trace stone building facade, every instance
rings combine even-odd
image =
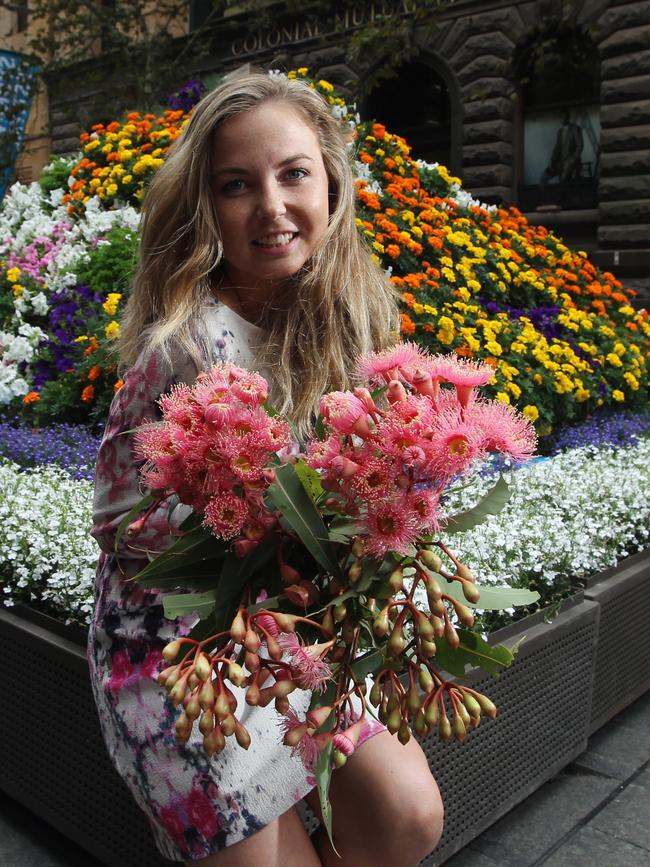
[[[455,0],[432,29],[424,24],[413,31],[418,50],[394,80],[368,96],[362,108],[413,143],[415,155],[447,163],[468,190],[481,200],[518,206],[534,223],[543,223],[588,252],[596,262],[639,290],[646,306],[650,295],[650,0],[572,0],[568,19],[554,18],[555,10],[568,5],[557,0]],[[316,17],[307,11],[289,18],[280,13],[268,25],[252,26],[250,16],[232,3],[214,31],[208,57],[187,68],[187,77],[224,74],[246,64],[289,69],[307,65],[312,73],[346,89],[386,59],[378,55],[350,66],[345,45],[355,31],[379,16],[408,16],[412,10],[409,0],[360,3],[330,16]],[[60,153],[73,148],[84,113],[83,70],[76,69],[49,84],[52,148]],[[553,56],[554,69],[539,52],[539,46],[561,30],[562,37]],[[192,5],[189,27],[196,26],[206,6],[197,0]]]

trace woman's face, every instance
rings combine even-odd
[[[215,132],[213,157],[215,169],[213,177],[213,194],[223,244],[227,283],[233,287],[253,290],[263,301],[277,281],[282,281],[299,271],[324,236],[328,225],[329,211],[328,195],[329,183],[316,133],[288,102],[267,102],[224,121]]]

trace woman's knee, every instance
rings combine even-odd
[[[395,782],[386,804],[386,820],[383,824],[382,833],[375,838],[379,853],[389,851],[394,853],[392,864],[413,867],[436,847],[442,835],[444,816],[444,807],[437,783],[429,771],[427,769],[418,771],[417,776],[405,775]]]

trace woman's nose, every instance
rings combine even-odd
[[[274,219],[283,215],[286,213],[284,198],[280,189],[277,184],[270,184],[261,188],[257,206],[258,217],[265,219]]]

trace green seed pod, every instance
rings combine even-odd
[[[464,724],[466,728],[471,724],[471,719],[470,715],[467,710],[467,709],[463,703],[459,702],[457,708],[457,712]]]
[[[421,709],[421,701],[417,691],[413,684],[409,689],[406,698],[406,708],[410,716],[414,716]]]
[[[211,663],[206,654],[200,653],[195,663],[194,672],[200,681],[206,681],[211,676],[212,668]]]
[[[365,550],[365,545],[364,540],[360,537],[355,537],[351,547],[352,552],[355,557],[360,558],[364,556]]]
[[[351,583],[356,583],[360,579],[362,572],[362,563],[360,559],[356,559],[349,568],[348,573],[348,578]]]
[[[193,721],[197,719],[201,713],[201,709],[198,698],[199,695],[193,694],[188,702],[185,707],[185,712],[188,718]]]
[[[403,581],[403,570],[401,566],[395,569],[390,575],[388,579],[388,584],[392,592],[395,593],[402,591],[404,586]]]
[[[341,628],[341,632],[340,634],[343,641],[347,646],[351,645],[355,638],[356,629],[354,625],[348,617],[343,622]]]
[[[399,656],[403,651],[407,643],[402,630],[401,626],[396,626],[392,632],[388,642],[388,653],[392,656]]]
[[[207,680],[203,685],[200,690],[198,698],[199,698],[199,704],[204,711],[210,710],[213,708],[215,699],[215,692],[211,681]]]
[[[188,741],[191,734],[193,722],[189,719],[183,710],[176,721],[175,726],[177,742],[184,743]]]
[[[204,711],[201,716],[199,723],[199,730],[202,735],[206,736],[214,729],[215,723],[214,714],[210,711]]]
[[[220,692],[215,700],[214,712],[221,723],[226,717],[230,715],[230,704],[226,695],[222,692]]]
[[[381,685],[379,682],[375,682],[372,687],[370,692],[369,699],[370,703],[374,706],[376,706],[380,704],[382,693]]]
[[[451,739],[452,735],[452,727],[450,722],[445,712],[440,716],[438,724],[439,737],[443,742],[447,742]]]
[[[432,658],[436,655],[437,649],[436,645],[434,641],[421,641],[421,650],[424,655],[428,658]]]
[[[228,663],[228,671],[227,678],[236,686],[242,686],[246,678],[246,676],[241,666],[235,662],[232,661]]]
[[[203,738],[203,746],[205,751],[210,758],[214,755],[219,753],[225,748],[225,738],[221,730],[220,726],[215,726],[215,728]]]
[[[398,735],[398,740],[404,745],[410,741],[411,735],[411,731],[409,726],[405,719],[403,720],[399,728]]]
[[[221,728],[225,737],[229,737],[234,733],[235,729],[235,718],[230,714],[220,721]]]
[[[247,628],[243,616],[241,608],[237,613],[231,625],[230,632],[231,638],[238,644],[242,644],[247,634]]]
[[[373,632],[379,637],[384,637],[387,635],[389,628],[388,609],[384,608],[375,619],[373,623]]]
[[[413,725],[413,728],[418,737],[425,737],[428,731],[428,727],[426,721],[424,712],[422,708],[420,708],[415,717]]]
[[[434,602],[430,606],[431,615],[439,618],[443,617],[446,609],[442,598],[440,598]]]
[[[240,721],[235,718],[235,737],[237,742],[240,747],[247,750],[249,748],[251,741],[250,735],[244,725]]]
[[[281,715],[285,715],[289,709],[290,705],[288,698],[284,697],[279,697],[275,699],[274,707],[277,713]]]
[[[253,630],[249,628],[246,632],[244,640],[244,646],[246,650],[252,653],[257,653],[261,645],[261,640],[258,634]]]
[[[438,701],[434,699],[428,703],[425,712],[425,720],[428,727],[431,728],[437,724],[439,719],[439,708]]]
[[[470,582],[466,581],[462,581],[462,587],[463,593],[467,601],[473,604],[477,604],[480,599],[480,591],[476,585]]]
[[[442,566],[442,560],[435,552],[426,549],[418,550],[418,559],[429,569],[435,572],[439,572]]]
[[[455,739],[460,742],[463,742],[467,734],[467,730],[465,724],[461,718],[459,714],[454,714],[453,721],[451,728],[452,734]]]
[[[474,696],[478,702],[483,713],[493,719],[496,717],[497,709],[493,702],[486,696],[476,692]]]
[[[421,688],[424,693],[428,694],[432,692],[434,688],[434,680],[429,670],[423,666],[419,669],[418,676],[418,681]]]
[[[402,720],[400,708],[396,708],[389,714],[386,722],[386,726],[388,730],[391,734],[395,734],[399,731]]]
[[[475,577],[471,570],[464,564],[459,563],[457,569],[457,573],[458,577],[464,581],[475,583]]]
[[[333,616],[336,623],[342,622],[347,616],[347,607],[344,601],[334,607]]]
[[[463,695],[463,702],[468,711],[471,718],[475,719],[480,717],[481,713],[481,709],[480,705],[476,699],[471,694],[464,692]]]
[[[448,644],[452,649],[456,649],[460,645],[460,640],[455,628],[451,622],[447,621],[445,625],[444,632],[444,636]]]
[[[163,647],[162,656],[165,662],[172,663],[179,654],[182,644],[181,640],[177,639]]]
[[[344,766],[347,762],[347,758],[345,754],[336,748],[332,753],[332,763],[335,768],[340,768]]]
[[[188,681],[188,686],[191,691],[197,688],[201,682],[194,671],[192,671],[189,676]]]
[[[456,600],[453,600],[453,606],[457,616],[462,625],[471,627],[474,623],[475,617],[472,611],[466,606]]]
[[[388,716],[387,701],[383,700],[378,710],[378,718],[385,726]]]
[[[260,659],[258,654],[246,650],[245,657],[245,666],[249,672],[253,673],[259,670],[260,666]]]
[[[432,613],[430,621],[434,629],[434,634],[436,638],[444,637],[445,633],[445,623],[444,619]]]
[[[434,639],[434,630],[427,616],[423,612],[418,611],[415,617],[415,625],[420,637],[420,639],[430,641]]]
[[[184,676],[178,680],[171,690],[169,694],[170,699],[175,707],[181,704],[185,696],[187,688],[187,678]]]
[[[400,706],[400,700],[398,696],[393,692],[389,697],[387,702],[387,706],[388,714],[392,712]]]

